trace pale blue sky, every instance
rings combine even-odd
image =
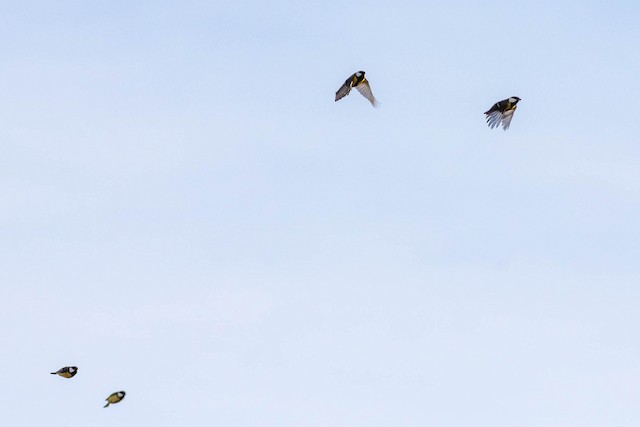
[[[640,3],[630,1],[338,2],[29,1],[0,3],[1,88],[0,165],[0,321],[3,326],[0,360],[6,372],[0,392],[1,424],[16,427],[46,426],[421,427],[637,426],[640,377],[638,326],[640,223],[640,106]],[[376,110],[356,92],[336,104],[333,94],[351,73],[364,69],[383,108]],[[487,129],[483,113],[495,102],[513,95],[523,98],[508,132]],[[78,365],[79,374],[69,381],[48,374],[64,365]],[[105,397],[117,390],[127,390],[124,402],[102,410]]]

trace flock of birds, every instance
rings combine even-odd
[[[68,366],[62,368],[55,372],[51,372],[52,375],[58,375],[64,378],[68,379],[74,377],[77,373],[79,369],[75,366]],[[125,397],[126,393],[125,391],[119,391],[113,393],[106,398],[106,404],[104,408],[108,407],[110,404],[114,404],[119,402]]]
[[[507,99],[497,102],[485,113],[488,125],[492,129],[501,125],[505,131],[509,128],[513,115],[517,107],[517,103],[520,101],[519,97],[514,96]],[[352,88],[356,88],[374,107],[378,107],[379,103],[374,96],[368,81],[365,77],[365,71],[358,71],[349,77],[336,93],[335,100],[336,102],[349,94]],[[73,377],[78,373],[78,368],[74,366],[68,366],[51,373],[68,379]],[[106,402],[105,408],[112,404],[122,401],[126,395],[126,391],[119,391],[113,393],[106,398]]]
[[[485,113],[488,125],[491,129],[499,127],[501,123],[505,131],[509,128],[513,115],[517,107],[517,103],[521,100],[519,97],[514,96],[507,99],[497,102]],[[358,71],[349,77],[336,93],[335,100],[336,102],[349,94],[352,88],[356,88],[367,100],[369,100],[373,107],[378,107],[379,103],[374,96],[368,81],[365,77],[365,71]]]

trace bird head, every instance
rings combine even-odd
[[[69,372],[72,373],[77,371],[78,369],[77,367],[73,366],[71,367],[69,367]]]
[[[360,77],[365,75],[365,72],[363,71],[358,71],[356,74],[357,77]]]
[[[521,99],[518,97],[514,96],[510,98],[509,97],[509,101],[514,104],[517,104]]]

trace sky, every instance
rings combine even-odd
[[[140,426],[317,427],[332,426],[547,427],[638,426],[640,393],[639,284],[640,216],[640,105],[639,2],[630,1],[303,1],[36,1],[0,2],[0,317],[4,374],[0,394],[0,423],[12,426]],[[522,98],[508,131],[487,128],[484,113],[493,103],[511,96]],[[356,90],[337,103],[333,96],[346,78],[363,69],[382,108],[374,109]],[[122,389],[128,393],[122,402],[102,410],[106,396]],[[48,374],[70,364],[80,368],[72,380]]]

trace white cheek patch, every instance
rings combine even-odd
[[[69,372],[73,373],[74,372],[76,371],[76,368],[72,367],[70,369],[69,367]]]
[[[364,74],[360,72],[357,72],[356,75],[358,77],[362,76]]]
[[[517,99],[512,97],[513,98],[509,98],[509,102],[512,103],[516,103],[517,101]]]

